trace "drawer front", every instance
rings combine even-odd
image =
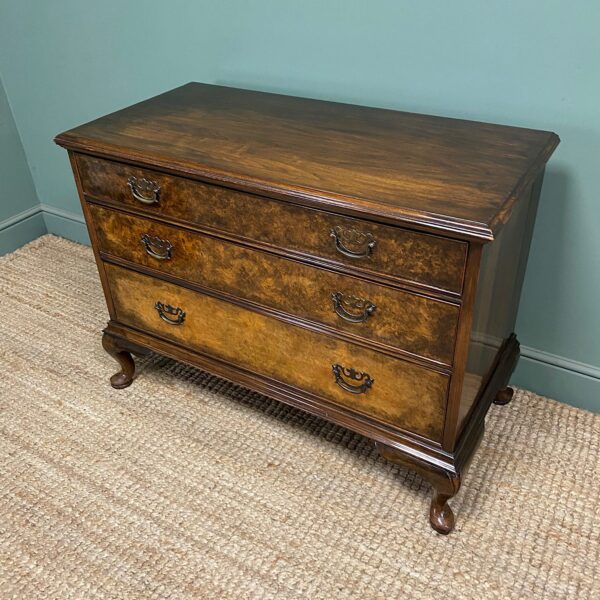
[[[439,442],[442,434],[449,377],[443,374],[302,328],[175,285],[107,263],[106,271],[119,322],[157,335],[255,372],[307,391],[392,426],[413,432]]]
[[[77,162],[84,193],[98,200],[112,201],[142,211],[222,231],[246,239],[313,256],[366,273],[379,274],[432,288],[461,294],[467,245],[463,242],[370,222],[298,206],[199,182],[78,154]]]
[[[459,311],[457,305],[369,282],[361,279],[314,267],[205,235],[184,230],[161,223],[91,204],[90,209],[101,251],[134,263],[153,268],[182,279],[300,317],[326,324],[340,330],[451,366]]]

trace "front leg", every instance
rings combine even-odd
[[[119,363],[121,370],[110,378],[111,386],[116,389],[122,389],[128,387],[132,383],[135,372],[135,364],[130,352],[126,350],[119,338],[105,332],[102,339],[103,348]]]
[[[433,488],[433,494],[430,507],[430,523],[432,528],[439,533],[445,535],[449,534],[454,529],[455,519],[454,514],[448,502],[459,490],[461,481],[459,476],[451,477],[448,473],[446,476],[428,476]]]
[[[417,472],[425,479],[431,483],[433,490],[433,494],[430,507],[430,526],[439,533],[446,535],[453,530],[455,522],[454,514],[448,502],[459,490],[461,483],[461,475],[438,467],[434,467],[407,456],[395,449],[379,442],[374,442],[381,456],[386,459],[406,467]]]

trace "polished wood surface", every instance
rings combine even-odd
[[[427,480],[431,482],[433,495],[430,506],[430,523],[433,529],[445,536],[454,529],[455,520],[454,514],[448,502],[459,491],[461,484],[461,475],[457,472],[435,468],[425,462],[413,459],[407,459],[406,455],[385,444],[375,443],[380,455],[388,460],[408,467],[416,471]]]
[[[327,263],[352,272],[363,272],[373,277],[392,279],[429,289],[444,291],[459,295],[462,287],[467,248],[467,244],[439,236],[429,235],[350,218],[335,214],[312,210],[171,176],[146,169],[138,169],[129,165],[80,156],[77,161],[84,192],[88,198],[111,203],[119,208],[126,208],[145,212],[156,217],[175,219],[177,223],[183,223],[234,236],[238,240],[260,243],[270,249],[277,248],[305,260],[309,258],[320,263]],[[336,228],[372,235],[375,245],[366,257],[349,257],[340,252],[331,233]],[[150,205],[143,204],[133,196],[127,180],[132,176],[156,183],[160,189],[159,201]]]
[[[374,418],[439,442],[443,427],[448,379],[445,375],[298,327],[293,326],[226,302],[113,265],[105,265],[119,322],[160,336],[250,370],[263,373],[275,379],[322,396],[347,408],[370,415]],[[365,393],[357,394],[342,389],[337,383],[331,369],[335,363],[368,374],[375,382]],[[164,321],[155,307],[157,301],[180,309],[186,314],[181,325]]]
[[[455,304],[392,288],[301,263],[208,236],[184,230],[152,220],[138,217],[92,204],[90,210],[101,253],[109,260],[114,257],[153,269],[198,285],[281,311],[289,318],[314,321],[355,336],[361,341],[375,341],[387,345],[390,351],[398,350],[448,366],[452,363],[459,307]],[[158,254],[148,240],[148,236],[157,244],[160,239],[171,247],[168,256]],[[363,300],[355,306],[348,306],[351,297]],[[374,307],[370,314],[364,309],[367,301]],[[351,322],[351,318],[365,318],[360,322]]]
[[[436,228],[450,229],[471,236],[490,239],[508,218],[517,192],[529,183],[558,143],[557,135],[546,132],[300,98],[196,83],[191,83],[60,135],[56,142],[75,150],[90,151],[146,164],[155,164],[228,185],[240,185],[267,195],[274,192],[306,202],[330,205]]]
[[[480,400],[487,380],[493,373],[494,363],[500,349],[515,328],[519,301],[522,287],[544,173],[542,171],[530,187],[524,191],[510,221],[501,232],[495,243],[484,246],[478,276],[478,286],[473,308],[473,322],[470,328],[465,380],[469,382],[461,391],[455,437],[459,435],[466,422],[469,414]]]
[[[110,380],[112,387],[116,389],[123,389],[132,384],[135,371],[135,363],[130,352],[126,350],[124,345],[118,343],[113,336],[103,336],[102,340],[103,348],[109,354],[119,363],[120,371],[112,376]]]
[[[383,457],[417,471],[433,485],[429,522],[438,533],[449,534],[456,520],[448,501],[458,492],[484,431],[486,415],[492,403],[505,404],[513,397],[508,382],[521,351],[513,331],[545,164],[559,141],[553,133],[303,99],[200,84],[190,84],[57,136],[56,141],[68,149],[110,316],[102,344],[120,367],[110,383],[119,390],[134,382],[136,355],[150,350],[209,371],[372,438]]]

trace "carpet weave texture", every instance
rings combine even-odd
[[[600,417],[520,390],[509,406],[491,408],[482,444],[453,506],[458,522],[454,533],[444,538],[431,530],[428,523],[429,487],[417,476],[381,459],[366,439],[200,371],[154,355],[140,360],[137,380],[126,390],[114,391],[107,382],[118,366],[101,348],[100,333],[108,317],[91,249],[53,236],[45,236],[0,259],[0,598],[57,598],[251,598],[264,599],[411,598],[600,598]]]

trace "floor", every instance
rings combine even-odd
[[[90,249],[52,236],[45,236],[0,260],[0,531],[0,598],[362,598],[600,598],[600,417],[521,390],[510,405],[491,409],[486,434],[461,491],[453,501],[458,526],[448,538],[432,532],[427,521],[429,487],[417,476],[379,458],[366,439],[186,366],[153,355],[141,361],[138,378],[128,390],[114,391],[107,383],[117,364],[100,348],[100,333],[107,316]]]

